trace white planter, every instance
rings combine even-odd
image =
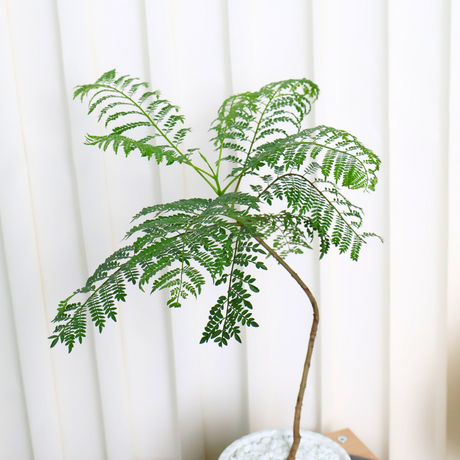
[[[218,460],[286,460],[293,440],[293,435],[292,430],[263,430],[245,436],[235,441],[223,451]],[[350,457],[342,447],[330,439],[318,433],[300,430],[301,440],[296,456],[296,460],[351,460]]]

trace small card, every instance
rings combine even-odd
[[[328,437],[340,445],[350,456],[352,460],[378,460],[377,458],[364,444],[350,429],[345,429],[325,434]]]

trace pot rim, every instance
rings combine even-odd
[[[231,460],[231,457],[236,450],[255,441],[264,437],[269,437],[276,433],[285,436],[292,435],[292,429],[272,429],[270,430],[263,430],[251,433],[236,440],[227,447],[221,454],[218,460]],[[300,430],[301,437],[317,441],[329,448],[339,455],[340,460],[351,460],[349,454],[337,443],[331,439],[319,433],[306,430]]]

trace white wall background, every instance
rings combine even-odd
[[[89,83],[111,68],[148,80],[181,108],[193,130],[189,144],[210,147],[207,129],[224,97],[281,79],[307,77],[319,84],[322,93],[309,122],[349,130],[384,160],[377,193],[354,198],[366,208],[366,228],[386,237],[384,246],[374,241],[364,248],[358,265],[333,251],[320,264],[315,253],[293,261],[319,299],[322,312],[321,330],[304,408],[302,427],[325,432],[350,426],[382,460],[460,460],[460,176],[460,1],[456,0],[245,0],[0,0],[0,458],[7,460],[214,460],[227,444],[250,431],[290,426],[311,319],[309,304],[275,264],[263,281],[255,313],[261,328],[247,332],[243,345],[233,344],[223,351],[212,345],[198,345],[213,290],[180,310],[167,311],[164,294],[150,297],[134,290],[120,310],[121,321],[90,337],[69,356],[63,346],[50,350],[47,338],[58,302],[82,284],[93,269],[119,245],[133,215],[145,205],[208,193],[191,170],[160,167],[134,156],[126,159],[83,145],[85,132],[98,133],[95,117],[86,117],[86,107],[70,98],[77,84]]]

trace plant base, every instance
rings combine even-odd
[[[286,460],[293,441],[293,437],[292,430],[263,430],[245,436],[235,441],[223,451],[218,460]],[[350,457],[342,447],[330,439],[318,433],[300,430],[301,440],[296,456],[296,460],[350,460]]]

